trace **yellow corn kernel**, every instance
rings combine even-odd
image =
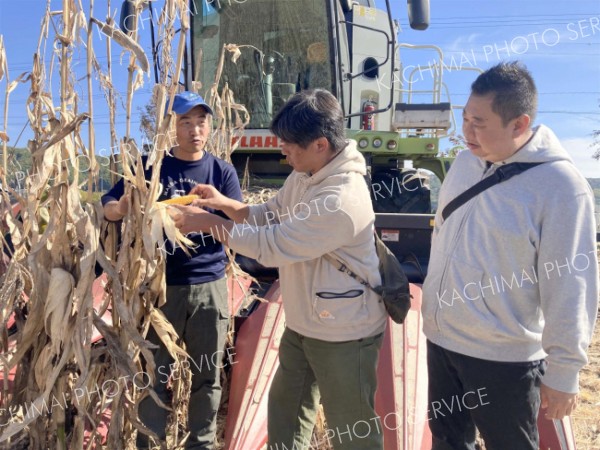
[[[197,195],[184,195],[186,196],[177,197],[161,201],[161,203],[169,205],[188,205],[192,203],[194,200],[201,198]]]

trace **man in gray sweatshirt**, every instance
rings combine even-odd
[[[549,419],[560,419],[572,413],[577,401],[579,371],[587,362],[586,351],[591,338],[598,307],[598,271],[595,240],[594,197],[591,188],[551,130],[542,125],[532,128],[537,108],[537,91],[530,73],[519,63],[502,63],[481,74],[472,85],[472,91],[463,113],[463,132],[469,150],[459,154],[441,188],[433,238],[429,270],[423,289],[424,330],[428,339],[429,415],[434,450],[475,449],[475,428],[479,429],[488,449],[537,450],[539,441],[537,427],[538,410]],[[444,220],[441,213],[454,198],[504,165],[514,162],[540,164],[482,192],[458,208]]]

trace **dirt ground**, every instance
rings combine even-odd
[[[578,407],[573,414],[572,419],[575,436],[578,450],[600,450],[600,329],[599,324],[597,322],[592,343],[588,352],[589,358],[589,364],[582,371],[580,377],[580,384],[581,388]],[[600,313],[598,319],[600,322]]]

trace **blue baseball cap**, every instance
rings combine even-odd
[[[187,91],[175,94],[172,109],[172,111],[179,115],[184,114],[188,112],[193,108],[197,106],[202,106],[209,114],[214,115],[212,110],[207,104],[204,100],[199,94]],[[168,109],[168,101],[166,107]],[[165,109],[165,114],[167,112]]]

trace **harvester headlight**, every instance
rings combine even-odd
[[[373,147],[376,148],[380,148],[382,145],[382,139],[378,138],[375,138],[373,141]]]
[[[426,145],[426,150],[431,151],[435,150],[435,145],[432,143],[430,143]]]
[[[368,145],[368,140],[365,138],[361,138],[358,142],[358,144],[359,148],[363,149],[367,147]]]
[[[392,150],[396,149],[397,145],[397,141],[393,140],[391,140],[387,142],[387,148],[388,150]]]

